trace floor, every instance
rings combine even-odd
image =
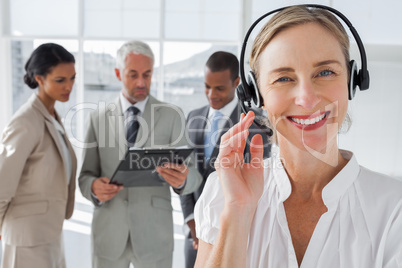
[[[76,191],[76,199],[75,210],[73,216],[70,220],[65,221],[63,230],[67,268],[73,267],[74,268],[90,268],[91,266],[90,226],[92,219],[92,215],[93,207],[91,203],[83,197],[80,192]],[[184,249],[184,236],[182,231],[183,219],[180,205],[180,201],[177,195],[173,193],[172,196],[172,205],[174,209],[173,215],[174,221],[174,228],[175,248],[173,258],[173,268],[179,268],[184,267],[184,257],[183,253]],[[1,260],[1,251],[0,252],[0,262]],[[1,249],[1,242],[0,244],[0,251]]]

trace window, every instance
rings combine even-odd
[[[145,1],[137,0],[127,1],[119,0],[115,1],[107,0],[88,0],[84,2],[84,36],[89,37],[123,38],[133,39],[134,38],[159,38],[160,24],[161,1],[157,0],[149,0]]]
[[[14,112],[20,108],[36,90],[30,88],[24,83],[25,65],[33,50],[43,43],[52,42],[62,45],[64,47],[73,54],[77,62],[78,46],[78,42],[75,40],[52,40],[34,39],[36,40],[12,41],[11,47],[12,49],[12,80],[13,98],[12,107]],[[75,85],[70,96],[70,100],[66,103],[56,102],[55,108],[63,119],[77,103],[77,86]],[[76,123],[74,120],[73,124],[64,125],[68,133],[76,133]]]
[[[59,0],[55,1],[51,0],[37,0],[33,1],[29,0],[15,0],[9,1],[10,9],[10,33],[14,36],[61,36],[65,37],[70,36],[76,36],[78,33],[78,24],[79,20],[78,16],[79,12],[79,0]]]
[[[84,50],[84,101],[87,102],[96,103],[100,101],[110,101],[118,97],[118,93],[121,91],[122,85],[115,76],[116,56],[117,51],[125,41],[89,40],[84,42],[83,52]],[[155,42],[147,42],[150,46],[154,53],[155,63],[159,64],[159,43]],[[151,95],[152,93],[155,97],[157,93],[157,76],[154,74],[151,86]]]
[[[209,56],[216,51],[221,50],[231,52],[236,55],[238,50],[237,45],[218,45],[210,43],[198,43],[176,42],[165,42],[164,45],[164,86],[164,101],[175,104],[181,107],[186,115],[192,110],[203,106],[208,103],[204,92],[204,70],[205,64]]]
[[[241,22],[241,1],[237,0],[233,1],[226,0],[222,1],[204,0],[166,0],[165,29],[165,34],[166,38],[174,39],[217,40],[233,41],[235,42],[239,39]]]

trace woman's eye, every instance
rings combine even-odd
[[[321,71],[318,75],[319,76],[328,76],[334,74],[334,72],[329,70],[323,70],[325,71]]]
[[[288,77],[282,77],[278,79],[274,82],[288,82],[292,80]]]

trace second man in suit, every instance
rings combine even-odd
[[[240,79],[239,74],[239,62],[235,55],[223,51],[219,51],[212,54],[207,61],[204,70],[205,93],[209,103],[210,104],[190,112],[187,119],[187,126],[190,143],[191,146],[196,147],[196,157],[197,167],[203,178],[201,186],[193,193],[180,196],[181,204],[185,221],[185,256],[186,268],[192,268],[195,262],[198,245],[198,240],[196,236],[194,219],[193,214],[195,204],[201,194],[208,176],[215,171],[214,164],[219,151],[220,137],[230,128],[238,122],[242,111],[235,94],[236,88],[239,84]],[[270,149],[267,140],[267,136],[254,125],[250,129],[249,141],[257,133],[262,135],[264,147],[264,157],[268,157]],[[245,160],[249,156],[248,145],[245,151]]]
[[[129,146],[146,147],[182,146],[187,145],[184,116],[181,110],[175,106],[160,102],[149,94],[154,60],[153,53],[147,44],[139,41],[133,41],[125,44],[118,50],[115,74],[122,83],[122,90],[118,98],[108,106],[91,114],[86,137],[87,147],[84,151],[82,168],[79,178],[79,183],[82,194],[95,204],[92,226],[93,268],[128,268],[131,262],[137,268],[172,267],[173,239],[173,225],[170,186],[179,194],[187,194],[197,189],[201,182],[201,177],[190,160],[189,166],[168,164],[158,168],[152,176],[161,176],[168,182],[164,186],[142,187],[132,187],[126,188],[108,183],[110,179]],[[135,132],[130,132],[132,124],[125,126],[124,122],[132,122],[133,117],[140,125]]]

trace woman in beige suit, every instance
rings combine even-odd
[[[40,46],[34,51],[25,66],[26,74],[23,79],[30,88],[39,88],[24,105],[17,111],[4,131],[0,145],[0,235],[3,247],[2,268],[13,268],[30,267],[53,268],[65,267],[65,262],[62,235],[63,220],[72,216],[74,201],[76,158],[63,126],[54,106],[56,101],[65,102],[69,100],[75,78],[74,56],[58,44],[48,43]]]

